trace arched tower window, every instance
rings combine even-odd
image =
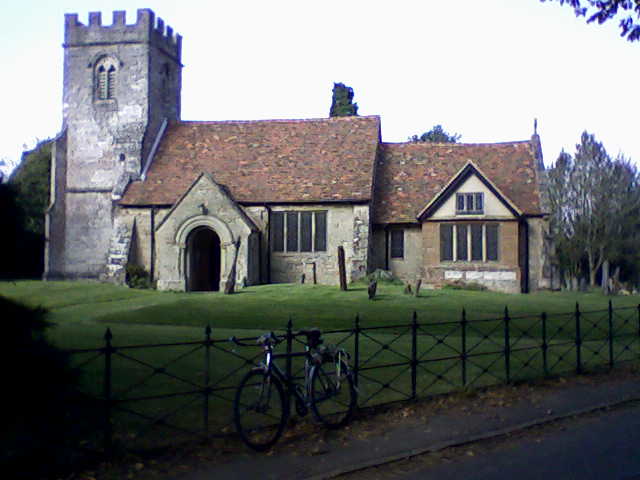
[[[117,75],[117,65],[115,60],[110,57],[103,57],[96,63],[95,76],[95,97],[99,100],[109,100],[115,98]]]

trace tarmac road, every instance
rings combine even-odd
[[[566,419],[543,427],[533,428],[508,437],[449,449],[433,454],[422,455],[411,459],[365,470],[339,478],[352,480],[397,478],[407,480],[454,479],[477,480],[511,479],[524,480],[542,479],[546,480],[559,479],[640,480],[640,402],[634,402],[618,408]]]

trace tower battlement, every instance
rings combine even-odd
[[[90,12],[88,25],[82,24],[78,19],[78,14],[65,14],[65,47],[125,43],[150,43],[166,51],[180,61],[181,55],[182,37],[174,32],[170,26],[166,26],[161,18],[156,18],[154,12],[149,9],[138,9],[136,23],[131,25],[126,25],[126,11],[114,11],[112,25],[103,25],[101,12]]]

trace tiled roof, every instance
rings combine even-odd
[[[380,117],[366,117],[345,117],[311,120],[230,121],[222,122],[178,122],[168,127],[145,180],[132,183],[119,203],[125,205],[172,205],[202,172],[210,173],[216,182],[226,187],[237,202],[293,202],[366,201],[371,199],[373,172],[380,135]]]
[[[488,144],[459,144],[423,143],[381,144],[375,182],[374,207],[374,223],[392,223],[415,222],[418,214],[470,160],[483,172],[496,187],[525,214],[541,214],[536,168],[536,160],[531,141]]]

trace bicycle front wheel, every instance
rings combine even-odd
[[[343,361],[334,360],[325,360],[320,364],[313,367],[310,382],[310,401],[312,410],[316,418],[328,428],[337,428],[343,426],[349,421],[356,406],[356,392],[351,372]]]
[[[288,402],[282,384],[278,378],[260,369],[256,369],[247,373],[240,383],[237,389],[234,402],[234,421],[237,431],[244,443],[254,450],[263,451],[274,445],[282,434],[288,418]]]

